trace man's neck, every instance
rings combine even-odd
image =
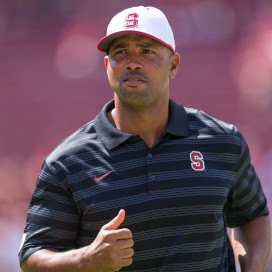
[[[167,100],[154,107],[150,107],[146,109],[143,108],[139,110],[132,109],[125,106],[119,103],[115,103],[116,107],[112,111],[107,114],[109,119],[117,129],[130,134],[139,135],[145,142],[151,148],[157,140],[165,129],[168,123],[169,115],[169,100]]]

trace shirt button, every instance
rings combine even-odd
[[[153,182],[156,178],[156,177],[152,175],[151,177],[150,175],[150,178]]]
[[[151,159],[152,158],[152,154],[150,153],[148,153],[148,158]]]

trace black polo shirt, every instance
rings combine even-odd
[[[26,239],[19,255],[20,263],[35,251],[45,248],[62,251],[85,246],[93,242],[101,227],[115,217],[121,208],[126,210],[126,218],[121,227],[129,228],[133,232],[135,253],[132,265],[121,270],[142,272],[157,271],[203,271],[211,272],[234,271],[233,254],[229,241],[226,228],[239,226],[259,216],[268,214],[265,197],[258,178],[250,161],[249,151],[246,142],[235,126],[215,119],[199,110],[186,108],[170,100],[170,119],[166,129],[150,149],[139,136],[125,133],[116,129],[107,118],[107,114],[114,106],[114,101],[109,102],[95,119],[78,130],[59,145],[45,160],[38,179],[29,208],[25,230]]]

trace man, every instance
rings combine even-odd
[[[234,126],[215,119],[198,110],[185,108],[169,99],[169,80],[175,78],[181,57],[175,51],[175,43],[171,28],[164,14],[158,9],[151,7],[136,7],[119,12],[108,25],[107,36],[98,43],[98,49],[107,52],[105,63],[110,85],[114,92],[114,101],[109,102],[95,119],[81,128],[59,145],[45,160],[29,208],[22,249],[19,254],[22,271],[120,271],[210,271],[235,271],[233,250],[228,238],[226,226],[236,227],[233,237],[233,248],[243,270],[249,272],[264,271],[269,256],[270,242],[270,227],[266,200],[258,178],[250,162],[248,149],[244,139]]]

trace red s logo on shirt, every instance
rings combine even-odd
[[[205,164],[203,159],[203,155],[198,151],[192,151],[190,154],[190,159],[192,163],[191,164],[192,169],[194,169],[196,171],[203,171],[205,168]]]

